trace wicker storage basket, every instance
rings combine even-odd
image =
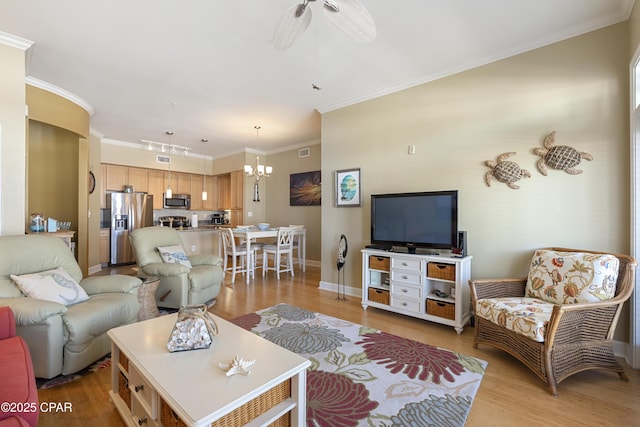
[[[389,271],[390,269],[390,258],[388,257],[383,257],[371,255],[369,257],[369,268],[372,269],[384,271]]]
[[[119,363],[124,369],[124,370],[128,372],[128,358],[124,355],[122,351],[119,351],[119,355],[118,359]]]
[[[217,420],[211,423],[211,427],[234,427],[244,425],[278,404],[291,397],[291,386],[290,379],[281,383]],[[186,425],[175,413],[163,399],[161,399],[160,416],[161,421],[164,427],[186,427]],[[275,421],[271,426],[282,427],[290,425],[290,414],[286,413]]]
[[[131,408],[131,391],[128,385],[128,380],[120,370],[118,373],[118,393],[125,403],[130,410]]]
[[[368,297],[369,301],[384,304],[389,305],[390,302],[389,291],[380,289],[372,288],[368,288]]]
[[[455,304],[451,303],[427,299],[427,314],[433,315],[444,318],[448,319],[455,320]]]
[[[456,281],[455,273],[456,265],[452,264],[429,262],[427,265],[427,274],[429,278],[440,279],[445,280]]]

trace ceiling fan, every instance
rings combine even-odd
[[[328,21],[335,29],[359,43],[369,43],[376,37],[376,27],[372,17],[367,9],[357,0],[321,0],[323,4],[322,8]],[[317,0],[303,0],[302,3],[291,6],[281,18],[274,31],[274,46],[276,50],[284,50],[292,46],[306,30],[311,22],[312,14],[310,4]]]

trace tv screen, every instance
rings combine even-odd
[[[394,246],[404,246],[410,249],[417,247],[441,249],[450,249],[457,246],[457,191],[437,191],[431,192],[404,193],[371,195],[371,242],[375,245],[379,245],[388,249]]]

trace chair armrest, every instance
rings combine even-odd
[[[0,340],[12,337],[16,335],[15,324],[15,319],[12,311],[10,307],[6,306],[2,306],[0,309]]]
[[[552,315],[547,326],[545,341],[547,347],[552,349],[554,345],[577,343],[583,343],[587,341],[593,341],[612,340],[624,300],[615,299],[599,302],[555,305]]]
[[[187,274],[190,270],[189,268],[181,264],[177,263],[153,263],[145,265],[142,269],[144,275],[154,277],[154,276],[165,277],[169,277],[178,276],[182,274]]]
[[[115,275],[95,276],[84,278],[80,283],[89,296],[90,295],[105,293],[135,293],[142,282],[139,278],[132,276],[117,274]]]
[[[55,302],[26,297],[18,298],[0,298],[0,306],[8,306],[12,309],[15,319],[16,325],[23,326],[41,323],[51,316],[62,315],[67,312],[67,307],[61,304]]]
[[[525,293],[526,278],[512,278],[508,279],[495,279],[469,280],[469,284],[474,304],[476,300],[483,299],[509,297],[523,297]]]
[[[211,265],[216,266],[214,265],[222,266],[222,258],[218,256],[209,254],[196,254],[188,257],[192,265]]]

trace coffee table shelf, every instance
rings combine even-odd
[[[306,408],[306,370],[310,363],[307,359],[276,345],[221,318],[214,316],[219,331],[210,349],[171,353],[166,348],[166,343],[176,318],[174,314],[112,329],[108,334],[112,341],[112,386],[109,394],[114,405],[128,426],[223,426],[242,425],[259,426],[268,424],[301,426],[305,424]],[[237,375],[229,377],[218,367],[218,363],[231,361],[235,356],[257,360],[248,376]]]

